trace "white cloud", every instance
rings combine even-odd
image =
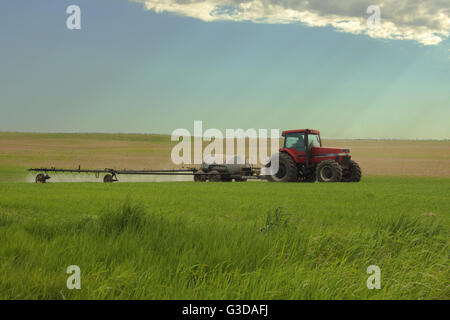
[[[199,0],[133,0],[131,1],[143,3],[146,9],[159,13],[168,12],[198,19],[209,22],[222,20],[235,21],[250,21],[255,23],[280,24],[300,23],[313,27],[332,26],[338,31],[356,34],[366,34],[371,37],[376,38],[408,40],[414,40],[424,45],[436,45],[448,37],[450,32],[450,8],[448,0],[379,0],[379,2],[368,0]],[[381,27],[369,31],[366,21],[368,17],[366,10],[369,5],[378,5],[381,9]]]

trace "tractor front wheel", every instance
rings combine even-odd
[[[323,161],[317,165],[316,171],[316,175],[319,182],[340,182],[342,178],[342,167],[336,161],[330,160],[325,160]]]
[[[343,171],[342,182],[358,182],[361,180],[362,174],[361,169],[358,164],[354,161],[350,160],[348,168],[344,169]]]

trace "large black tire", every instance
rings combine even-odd
[[[355,161],[351,160],[350,159],[348,169],[344,169],[343,172],[342,178],[342,182],[358,182],[360,181],[362,176],[362,172],[360,167]]]
[[[298,178],[298,170],[295,162],[289,154],[285,153],[279,153],[279,166],[278,171],[276,174],[268,176],[268,181],[273,182],[297,182]]]
[[[342,167],[336,161],[332,160],[324,160],[317,165],[316,171],[316,175],[319,182],[340,182],[342,179]]]
[[[219,172],[220,171],[214,170],[213,170],[209,172],[210,174],[208,176],[208,180],[211,182],[220,182],[221,180],[221,176]]]

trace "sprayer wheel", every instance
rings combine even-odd
[[[194,174],[194,181],[197,182],[205,182],[207,179],[207,174],[206,176],[203,170],[199,170],[195,173]]]
[[[42,183],[46,183],[46,179],[44,174],[41,173],[37,175],[35,179],[35,182],[40,184]]]
[[[209,175],[208,177],[210,182],[219,182],[221,181],[221,177],[220,173],[216,170],[212,170]]]
[[[103,183],[111,183],[115,180],[113,180],[113,176],[110,174],[106,174],[104,177],[103,181],[105,182]]]

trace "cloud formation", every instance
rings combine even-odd
[[[450,9],[448,0],[381,0],[377,2],[373,0],[196,0],[133,0],[131,1],[143,3],[146,9],[159,13],[167,12],[198,19],[205,21],[250,21],[255,23],[278,24],[292,24],[299,23],[313,27],[332,26],[338,31],[356,34],[365,34],[373,38],[395,39],[402,40],[414,40],[424,45],[436,45],[448,37],[450,32]],[[378,28],[372,29],[367,28],[367,19],[370,15],[366,11],[370,5],[378,5],[381,10],[381,24]]]

